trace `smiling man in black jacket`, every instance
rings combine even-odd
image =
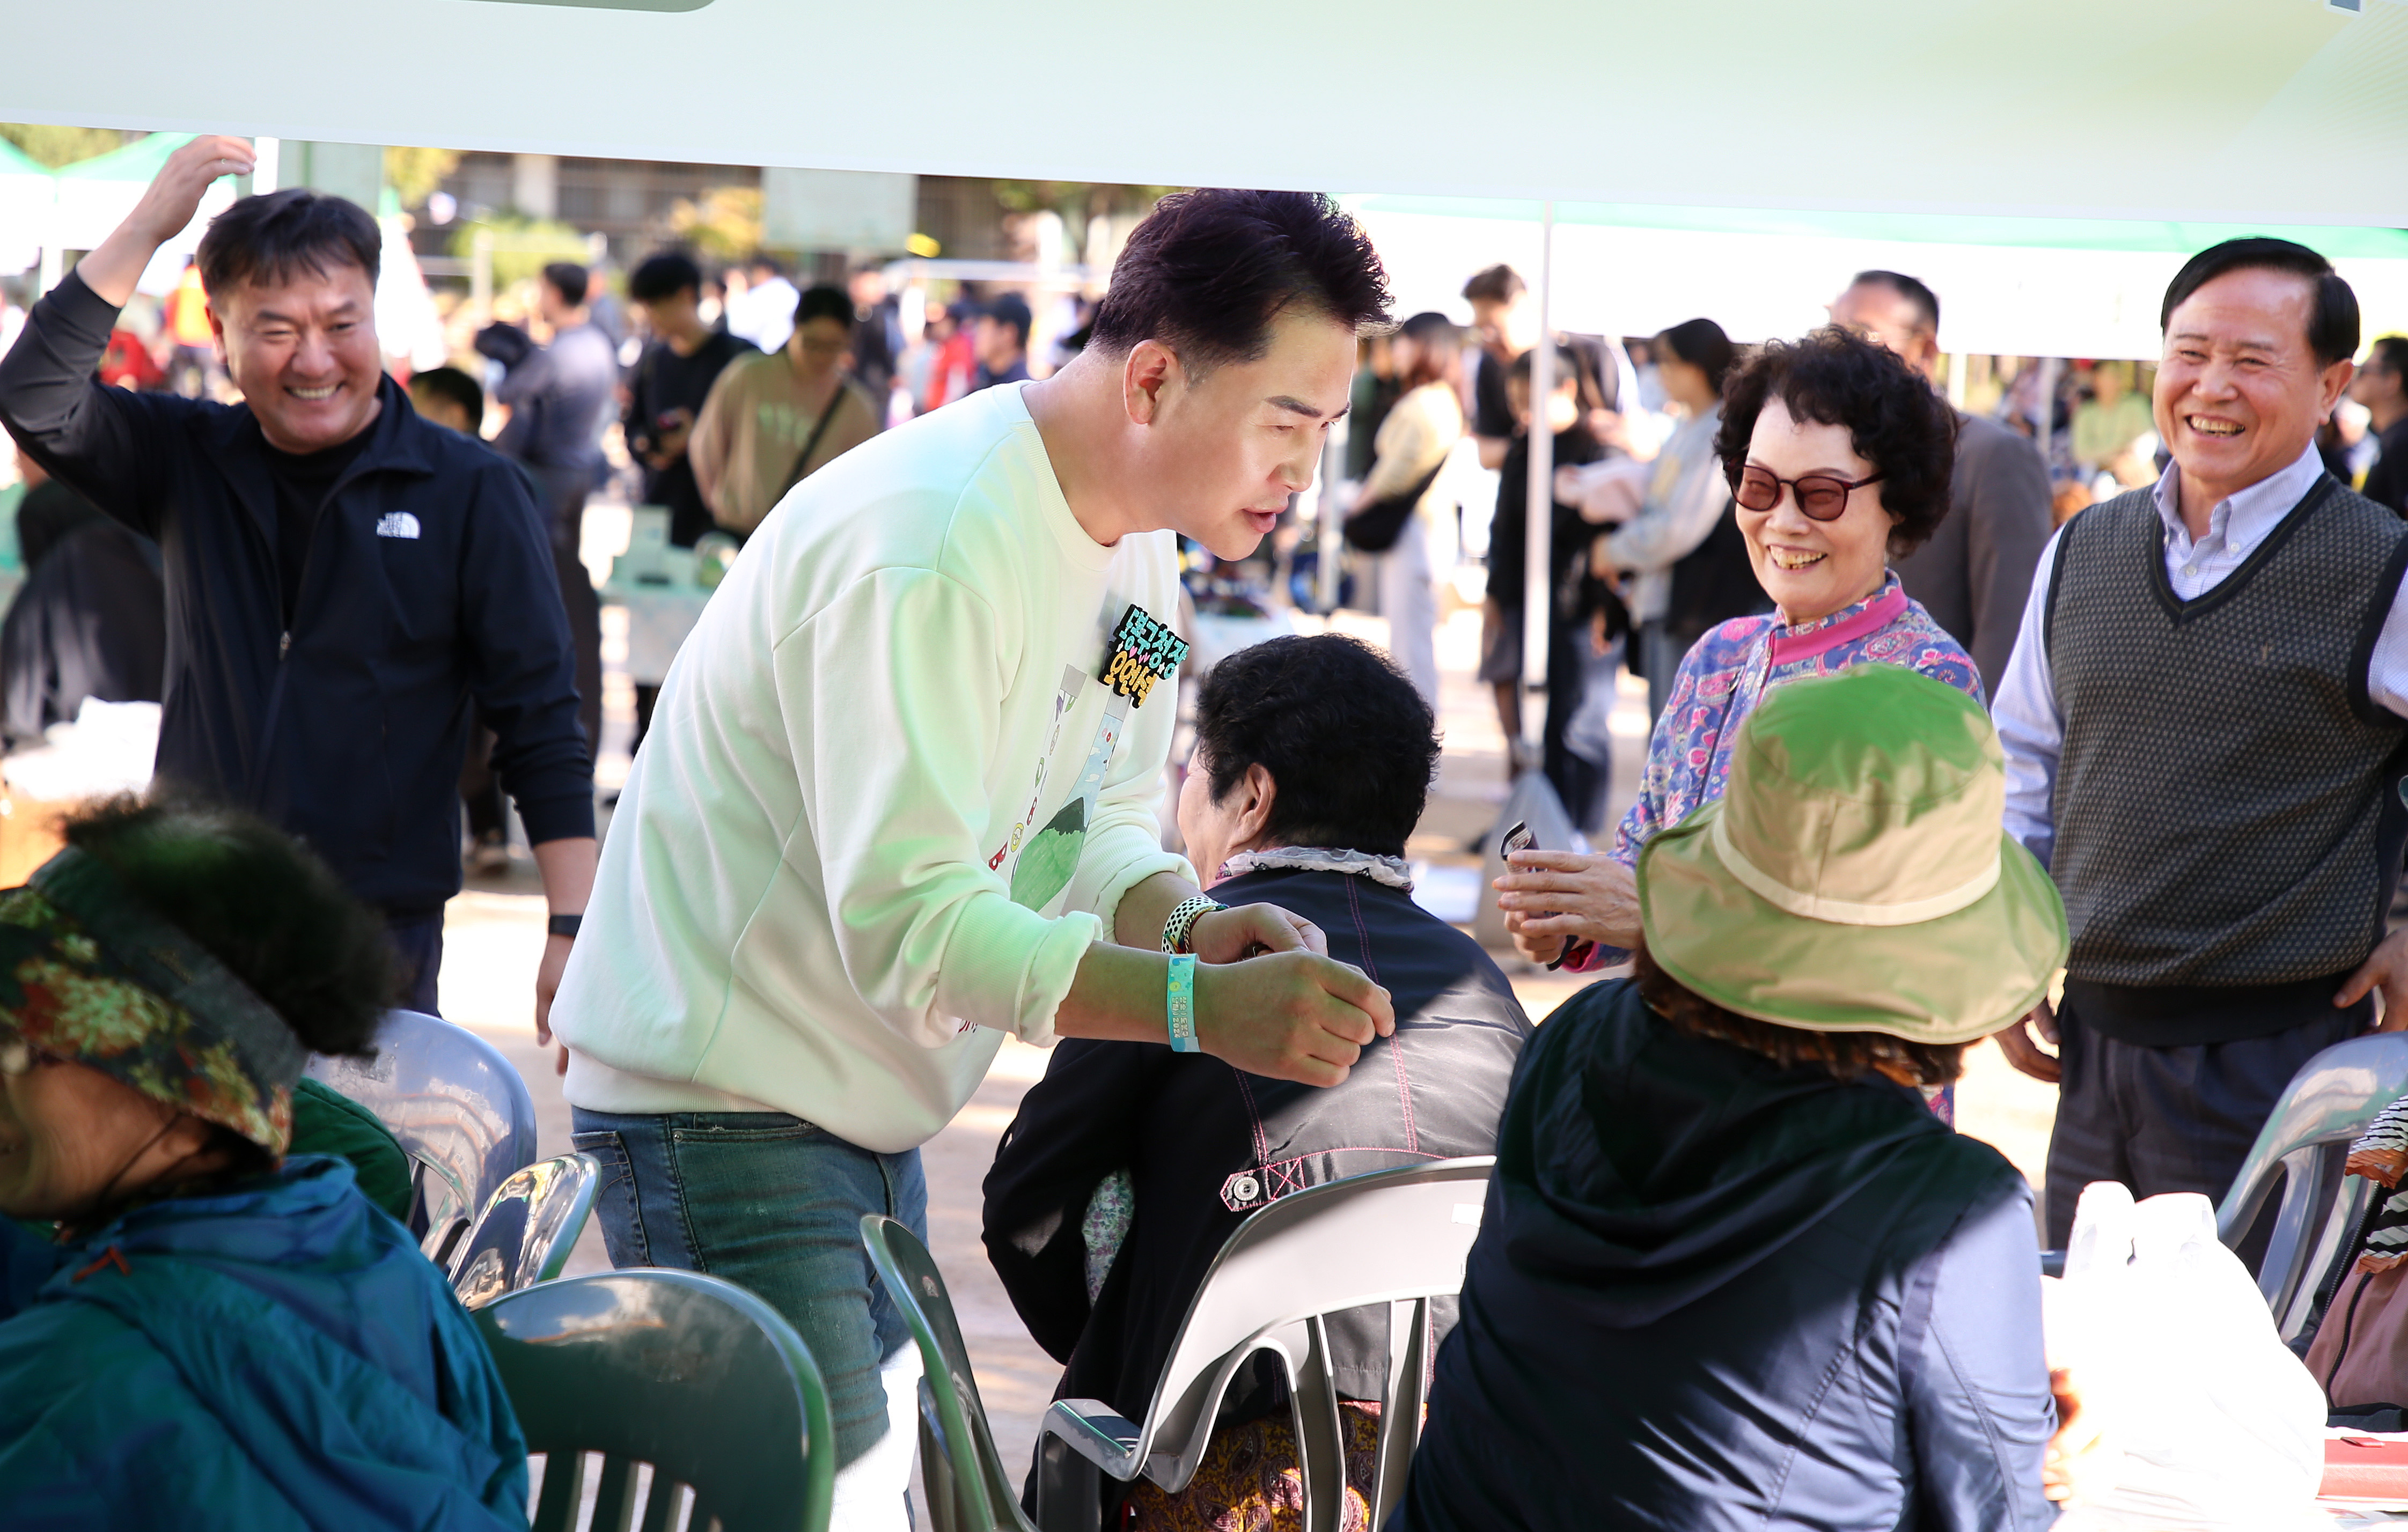
[[[494,760],[527,824],[554,922],[537,985],[539,1035],[592,881],[595,857],[590,748],[580,725],[568,637],[543,531],[515,469],[481,445],[424,422],[382,369],[372,317],[380,234],[353,204],[295,189],[242,199],[214,221],[198,249],[211,322],[245,403],[233,406],[106,388],[93,377],[118,313],[156,249],[193,220],[204,191],[222,175],[249,173],[253,152],[242,138],[207,136],[178,150],[125,221],[37,306],[0,367],[0,422],[46,469],[162,548],[167,593],[167,670],[157,772],[161,781],[253,809],[309,842],[358,896],[385,911],[413,1008],[433,1010],[444,902],[460,888],[458,780],[473,696],[501,739]]]

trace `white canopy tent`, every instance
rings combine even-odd
[[[760,0],[222,0],[200,28],[161,0],[91,0],[83,6],[17,5],[8,19],[14,59],[81,59],[93,37],[174,32],[176,47],[127,54],[105,72],[52,67],[12,70],[9,114],[23,120],[614,157],[1120,182],[1358,188],[1387,197],[1548,198],[1565,203],[1561,323],[1627,333],[1707,312],[1741,336],[1799,332],[1851,270],[1883,264],[1914,269],[1942,290],[1949,347],[2049,355],[2152,355],[2156,296],[2179,254],[2157,247],[2067,248],[2010,238],[1899,241],[1896,238],[1583,219],[1576,198],[1612,205],[2359,227],[2408,223],[2408,6],[2390,0],[1533,0],[1495,14],[1418,0],[1297,7],[1281,0],[1233,0],[1211,9],[925,0],[908,24],[988,79],[1052,85],[1050,101],[1014,115],[983,91],[927,92],[860,61],[902,57],[892,9]],[[1451,307],[1463,273],[1497,258],[1545,274],[1549,256],[1528,219],[1366,206],[1411,306]],[[393,81],[456,79],[466,34],[485,58],[542,58],[502,89],[386,89]],[[2381,313],[2393,279],[2352,272]]]
[[[1916,215],[1861,215],[1567,203],[1555,206],[1554,316],[1557,328],[1612,335],[1648,335],[1695,316],[1712,317],[1740,342],[1798,335],[1826,320],[1824,307],[1859,269],[1904,270],[1927,281],[1942,298],[1942,346],[1951,352],[2153,360],[2158,355],[2157,308],[2166,285],[2189,253],[2242,233],[2267,233],[2298,239],[2328,253],[2358,294],[2370,336],[2408,325],[2408,233],[2399,230]],[[1344,199],[1371,233],[1392,275],[1400,312],[1432,309],[1468,317],[1459,291],[1468,274],[1501,260],[1528,274],[1539,269],[1540,204],[1368,195]]]
[[[2408,5],[2372,0],[2354,15],[2315,0],[1530,0],[1492,13],[1424,0],[1229,0],[1204,12],[1185,7],[933,0],[908,8],[787,0],[220,0],[202,25],[165,0],[8,7],[8,113],[19,120],[647,159],[1146,183],[1234,184],[1684,205],[2355,224],[2408,222]],[[1020,110],[985,89],[935,89],[907,63],[931,48],[1031,93]],[[82,69],[95,37],[174,36]],[[476,60],[543,60],[499,81],[475,79]]]

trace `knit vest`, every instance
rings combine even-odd
[[[2054,796],[2054,871],[2073,932],[2067,990],[2083,1023],[2109,1036],[2158,1046],[2268,1033],[2331,1013],[2331,989],[2381,938],[2408,823],[2398,790],[2408,723],[2371,702],[2366,684],[2373,644],[2408,566],[2408,529],[2397,515],[2323,477],[2229,578],[2190,602],[2174,594],[2165,565],[2164,528],[2150,490],[2136,490],[2080,513],[2060,535],[2046,612],[2047,651],[2064,733]]]

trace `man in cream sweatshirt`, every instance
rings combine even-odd
[[[1063,1035],[1197,1047],[1252,1073],[1323,1085],[1341,1081],[1362,1045],[1394,1028],[1387,995],[1356,969],[1328,960],[1318,930],[1274,906],[1211,907],[1183,858],[1162,852],[1156,813],[1176,711],[1176,536],[1234,559],[1252,551],[1293,494],[1311,483],[1328,427],[1346,409],[1357,332],[1386,319],[1386,279],[1360,227],[1317,194],[1205,190],[1167,198],[1131,237],[1082,354],[1047,381],[992,388],[855,448],[798,485],[761,524],[672,666],[618,810],[552,1024],[562,1041],[577,1146],[605,1167],[597,1210],[613,1263],[708,1270],[755,1290],[796,1324],[830,1385],[839,1465],[838,1525],[901,1526],[917,1360],[858,1240],[861,1216],[885,1212],[925,1235],[919,1149],[970,1097],[1007,1033],[1041,1046]]]

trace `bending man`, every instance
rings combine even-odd
[[[1042,1044],[1058,1035],[1170,1042],[1275,1078],[1331,1085],[1394,1020],[1383,990],[1326,956],[1318,929],[1268,903],[1225,910],[1201,898],[1184,859],[1162,852],[1156,809],[1175,714],[1174,532],[1231,559],[1248,555],[1313,474],[1328,424],[1346,410],[1357,331],[1386,317],[1385,276],[1360,228],[1316,195],[1207,191],[1168,198],[1131,238],[1082,356],[1043,383],[999,386],[867,442],[801,482],[763,523],[666,676],[644,753],[624,789],[590,918],[557,1010],[579,1144],[613,1170],[599,1210],[613,1262],[704,1268],[752,1287],[796,1324],[830,1382],[838,1440],[841,1525],[902,1525],[912,1378],[904,1326],[867,1267],[857,1222],[874,1211],[925,1228],[918,1149],[969,1098],[1007,1033]]]

